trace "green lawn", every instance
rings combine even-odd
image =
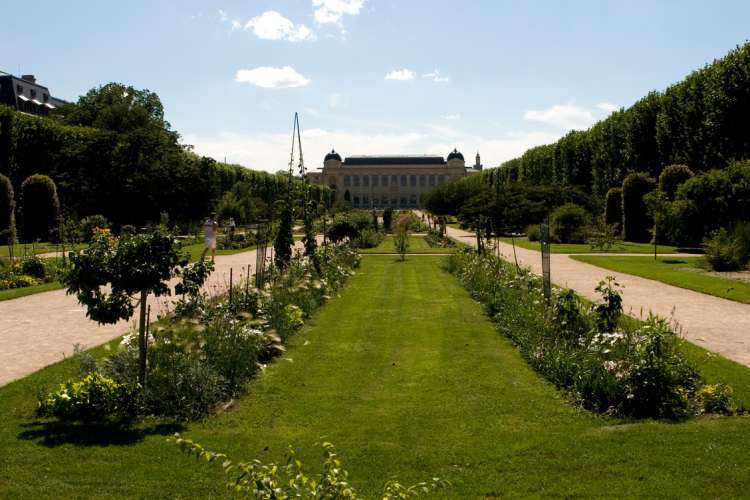
[[[14,253],[14,257],[19,258],[25,255],[29,255],[46,253],[61,252],[62,250],[62,245],[46,242],[41,242],[34,245],[28,244],[19,244],[13,246]],[[9,245],[0,245],[0,257],[9,257]],[[66,252],[74,250],[72,246],[68,245],[66,247]],[[84,245],[77,245],[78,249]]]
[[[63,287],[59,282],[52,282],[28,287],[3,290],[0,290],[0,301],[4,301],[35,294],[59,289]]]
[[[572,256],[573,259],[615,271],[639,276],[668,284],[727,299],[750,304],[750,283],[727,279],[709,274],[696,265],[702,260],[696,257],[690,258],[659,258],[655,261],[653,257],[637,256]]]
[[[619,242],[606,252],[611,253],[640,253],[653,255],[654,249],[653,245],[646,243]],[[592,250],[590,244],[551,244],[551,253],[603,253],[598,250]],[[519,237],[514,239],[516,245],[523,248],[540,251],[540,243],[530,241],[524,237]],[[659,253],[678,253],[677,247],[664,245],[659,245],[658,250]],[[511,243],[511,237],[501,237],[502,241],[509,244]]]
[[[395,475],[404,483],[438,476],[454,483],[446,495],[453,498],[524,496],[579,496],[742,497],[750,487],[750,417],[702,418],[685,423],[623,422],[577,410],[526,365],[510,342],[497,333],[481,308],[442,267],[443,257],[418,257],[401,262],[392,256],[368,256],[348,286],[319,311],[290,345],[287,354],[250,385],[249,394],[223,415],[185,426],[149,420],[128,431],[107,425],[67,426],[33,418],[35,387],[49,385],[75,373],[70,359],[0,389],[0,448],[5,453],[0,470],[0,498],[125,497],[192,497],[226,496],[219,466],[202,466],[164,441],[175,430],[213,450],[222,451],[237,459],[281,460],[288,444],[294,445],[304,463],[320,464],[320,450],[313,445],[322,438],[334,442],[351,475],[351,482],[366,496],[374,499],[384,482]],[[750,386],[750,370],[713,357],[713,371],[747,397]],[[700,348],[693,348],[696,359],[706,357]]]
[[[410,236],[410,244],[408,253],[413,254],[420,254],[441,253],[450,254],[456,249],[454,248],[431,247],[427,242],[423,236]],[[365,249],[361,249],[360,252],[364,254],[371,253],[397,253],[392,235],[386,235],[386,236],[382,243],[375,248]]]

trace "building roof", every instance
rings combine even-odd
[[[324,162],[331,160],[335,160],[340,161],[342,160],[341,156],[333,149],[332,148],[331,152],[326,155],[324,159]]]
[[[455,159],[464,160],[464,156],[454,148],[454,150],[450,153],[449,154],[447,158],[448,161]]]
[[[442,156],[424,155],[388,155],[366,156],[348,156],[343,163],[344,166],[377,165],[442,165],[446,163]]]

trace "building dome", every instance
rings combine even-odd
[[[450,153],[449,154],[447,158],[447,161],[455,160],[459,160],[464,161],[464,156],[454,148],[454,150]]]
[[[332,151],[325,156],[324,161],[325,162],[329,161],[330,160],[342,161],[342,160],[341,156],[332,149]]]

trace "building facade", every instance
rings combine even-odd
[[[0,72],[0,103],[11,107],[17,111],[34,115],[45,116],[52,110],[66,104],[66,101],[53,97],[47,87],[37,83],[34,75],[24,75],[19,78],[8,73]]]
[[[455,149],[447,157],[426,155],[418,156],[405,155],[399,156],[350,156],[343,160],[340,155],[333,150],[325,156],[323,170],[308,173],[308,178],[311,183],[326,185],[334,191],[336,201],[349,203],[356,208],[417,208],[421,206],[423,195],[438,185],[481,171],[479,154],[477,154],[475,166],[467,168],[462,154]]]

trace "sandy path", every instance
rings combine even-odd
[[[59,360],[73,352],[74,345],[79,344],[84,347],[92,347],[127,333],[134,323],[122,321],[114,325],[99,325],[86,317],[84,308],[78,303],[75,297],[66,295],[63,289],[0,302],[0,386],[23,377]],[[232,268],[235,283],[243,281],[247,273],[247,266],[250,265],[250,274],[254,273],[256,258],[256,250],[236,254],[216,257],[216,268],[204,287],[207,293],[213,295],[227,289]],[[157,298],[151,297],[149,301],[152,307],[152,319],[168,311],[174,298],[166,297]],[[269,248],[268,257],[273,252]],[[302,248],[299,242],[296,247]]]
[[[736,302],[676,287],[651,280],[605,269],[571,259],[568,254],[551,254],[551,278],[555,284],[572,289],[588,299],[595,300],[599,298],[593,291],[599,281],[608,275],[614,276],[623,286],[623,302],[625,310],[636,316],[647,316],[650,311],[662,317],[673,317],[680,326],[686,339],[743,365],[750,366],[750,305]],[[520,265],[529,267],[536,273],[541,274],[541,252],[516,247],[516,254]],[[448,227],[448,235],[471,246],[476,246],[474,234]],[[504,257],[513,263],[513,250],[511,245],[500,242],[500,250]],[[692,256],[687,254],[669,254],[675,256]]]

